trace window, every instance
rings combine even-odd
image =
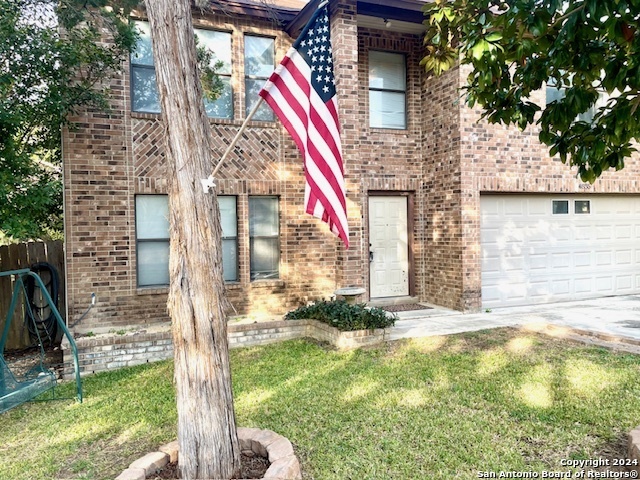
[[[406,77],[405,56],[401,54],[373,51],[369,51],[369,105],[370,127],[377,128],[406,129]]]
[[[229,119],[233,118],[233,93],[231,83],[232,70],[231,49],[231,33],[207,30],[195,29],[195,33],[198,39],[198,45],[202,45],[214,53],[213,65],[220,60],[224,65],[216,72],[222,81],[224,86],[220,97],[213,101],[205,100],[205,108],[208,116],[214,118],[225,118]]]
[[[237,251],[238,247],[237,230],[237,198],[234,196],[217,196],[220,210],[222,229],[222,246],[223,268],[223,277],[225,281],[238,281],[238,256]]]
[[[590,214],[590,201],[588,200],[575,200],[574,205],[574,210],[575,214]]]
[[[138,287],[164,285],[169,285],[169,234],[168,203],[166,195],[137,195],[136,200],[136,211],[137,269]]]
[[[546,87],[546,104],[548,105],[553,102],[562,100],[566,95],[567,86],[558,86],[557,81],[551,77],[547,82]],[[588,123],[592,123],[593,120],[599,108],[605,106],[609,97],[604,91],[601,91],[594,105],[593,105],[586,111],[578,115],[576,120]]]
[[[138,287],[169,285],[169,240],[168,199],[167,195],[137,195],[136,200],[136,227]],[[220,207],[222,230],[223,277],[225,281],[238,281],[237,242],[237,223],[236,196],[217,196]]]
[[[248,115],[259,99],[259,92],[273,72],[275,64],[274,39],[265,37],[245,36],[245,97],[246,115]],[[254,120],[269,121],[273,121],[274,117],[273,110],[264,102],[258,109],[253,118]]]
[[[279,278],[279,209],[277,197],[249,197],[249,204],[250,261],[251,280]]]
[[[568,200],[553,200],[552,203],[552,211],[553,215],[568,214],[569,212],[569,204]]]
[[[161,112],[151,45],[152,45],[149,24],[138,20],[135,24],[140,36],[134,51],[131,55],[131,94],[132,110],[136,112],[157,113]],[[199,44],[214,52],[214,62],[219,60],[223,62],[223,67],[217,72],[225,86],[220,97],[212,102],[205,100],[205,108],[209,117],[218,118],[233,118],[233,98],[231,84],[231,33],[195,29]]]
[[[150,27],[147,22],[136,21],[135,25],[140,35],[134,51],[131,55],[131,95],[132,111],[141,112],[160,113],[160,108],[159,96],[156,84],[156,78],[151,43]]]

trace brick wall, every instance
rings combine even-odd
[[[96,292],[98,302],[91,312],[75,329],[80,332],[102,332],[131,325],[149,326],[167,322],[166,303],[167,288],[136,288],[135,194],[166,194],[163,133],[159,115],[131,112],[127,63],[120,74],[111,80],[110,112],[87,110],[72,119],[78,127],[64,134],[65,202],[67,261],[69,292],[69,319],[72,324],[88,306],[91,292]],[[222,195],[236,195],[238,211],[239,282],[227,284],[227,293],[237,313],[282,312],[307,301],[331,295],[336,288],[335,274],[337,242],[322,223],[307,216],[303,211],[304,184],[300,158],[297,150],[278,122],[251,122],[241,140],[220,171],[217,192]],[[232,32],[233,58],[234,120],[211,120],[214,142],[212,165],[219,159],[244,119],[244,33],[257,33],[275,38],[276,58],[281,59],[293,41],[270,22],[255,21],[222,15],[195,19],[196,26],[217,28]],[[277,195],[280,200],[281,261],[280,280],[249,282],[248,199],[250,195]]]
[[[424,229],[424,263],[425,279],[422,285],[421,295],[423,299],[449,308],[465,309],[462,279],[463,229],[461,209],[461,188],[462,177],[460,157],[461,153],[461,122],[458,102],[459,96],[460,73],[458,69],[453,69],[440,77],[428,76],[424,78],[423,88],[424,108],[424,130],[422,135],[424,184],[423,183],[425,220]]]

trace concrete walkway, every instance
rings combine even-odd
[[[400,319],[392,330],[391,339],[451,334],[506,326],[549,325],[564,327],[640,342],[640,295],[601,298],[597,299],[522,307],[495,308],[490,312],[467,314],[437,307],[427,310],[420,310],[397,313]]]

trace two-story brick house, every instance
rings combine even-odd
[[[465,106],[458,91],[465,80],[464,70],[455,69],[438,78],[425,74],[421,67],[423,26],[420,0],[330,0],[331,30],[345,169],[351,247],[347,251],[319,220],[304,214],[304,180],[299,151],[267,106],[263,105],[218,175],[217,188],[222,213],[224,272],[228,297],[238,313],[280,313],[307,301],[331,296],[337,287],[364,286],[364,300],[409,298],[461,310],[640,292],[640,203],[639,166],[630,162],[622,174],[606,174],[593,186],[583,184],[539,144],[535,127],[526,133],[478,121],[479,114]],[[87,111],[73,119],[80,127],[64,134],[65,219],[69,322],[74,323],[86,309],[92,291],[97,295],[97,305],[75,328],[84,332],[167,323],[166,298],[168,279],[168,230],[162,130],[147,26],[142,11],[138,13],[142,40],[122,74],[111,81],[111,112]],[[225,64],[219,72],[226,88],[220,98],[206,106],[216,144],[212,167],[235,135],[263,85],[319,2],[299,0],[276,0],[272,5],[256,0],[236,0],[193,12],[197,36]],[[545,102],[545,91],[540,91],[538,101]]]

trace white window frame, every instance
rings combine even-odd
[[[255,195],[249,197],[249,223],[250,257],[250,275],[251,281],[278,279],[280,278],[280,217],[280,200],[278,196],[264,195]],[[275,224],[275,234],[267,235],[254,235],[253,231],[251,209],[251,204],[253,199],[271,199],[276,202],[277,217]],[[254,271],[253,262],[254,264],[254,244],[256,239],[260,239],[275,240],[275,254],[277,258],[276,263],[276,271],[265,272],[259,271]]]
[[[244,88],[245,90],[245,116],[247,116],[259,100],[259,97],[249,98],[249,94],[250,90],[247,86],[249,82],[257,82],[264,85],[275,68],[275,38],[268,36],[264,36],[252,34],[244,34],[244,53],[243,51],[245,66]],[[247,74],[247,39],[257,39],[270,40],[273,60],[273,67],[268,74],[262,75]],[[266,121],[270,122],[275,121],[275,116],[273,110],[264,101],[254,115],[253,120]]]
[[[571,213],[571,201],[568,199],[552,199],[551,202],[551,211],[553,216],[557,216],[570,215]],[[567,212],[565,213],[558,213],[554,212],[554,206],[556,202],[563,202],[567,204]]]
[[[408,121],[407,114],[407,59],[404,53],[391,52],[379,50],[369,50],[369,78],[368,82],[369,98],[369,124],[370,128],[387,129],[402,130],[406,130]],[[395,89],[371,86],[371,78],[372,58],[376,53],[396,56],[403,59],[404,89]],[[378,114],[374,115],[372,96],[375,92],[379,92],[397,94],[403,96],[403,125],[390,124],[386,124],[382,121],[376,124],[374,120]]]
[[[151,195],[143,194],[135,195],[135,221],[136,227],[135,231],[136,249],[136,275],[138,288],[149,288],[167,286],[169,282],[155,283],[146,283],[142,284],[140,281],[140,259],[138,253],[140,250],[139,245],[142,243],[159,243],[166,244],[169,248],[170,241],[168,227],[165,235],[149,238],[140,238],[138,226],[138,222],[140,211],[138,201],[143,197],[163,197],[168,200],[167,194],[155,194]],[[227,195],[220,195],[219,198],[234,198],[234,211],[235,235],[230,235],[222,231],[222,242],[231,240],[235,242],[235,251],[236,253],[234,271],[235,269],[235,277],[226,279],[225,282],[239,282],[238,247],[238,219],[237,196]],[[224,274],[224,258],[222,255],[223,261],[223,276]],[[224,220],[222,223],[224,226]]]
[[[157,235],[157,236],[141,238],[141,235],[139,226],[142,207],[141,203],[143,198],[162,197],[167,198],[167,195],[135,195],[135,216],[136,264],[137,288],[150,288],[162,286],[167,286],[169,283],[169,278],[168,271],[166,277],[167,281],[151,282],[141,282],[141,278],[148,275],[142,275],[141,254],[141,244],[154,244],[164,246],[169,250],[170,243],[168,225],[168,217],[167,220],[167,228],[166,235]],[[167,211],[168,213],[168,204]]]
[[[136,60],[136,53],[135,51],[130,54],[130,93],[131,111],[138,113],[161,113],[161,109],[159,95],[156,82],[154,81],[154,93],[156,100],[157,108],[135,108],[136,101],[135,92],[135,74],[136,70],[143,70],[149,72],[153,72],[153,77],[155,81],[155,65],[146,63],[138,63]],[[220,116],[211,115],[207,112],[209,118],[233,119],[234,115],[233,89],[231,80],[233,72],[233,62],[230,62],[228,71],[220,72],[216,72],[225,84],[225,88],[230,89],[231,103],[231,110],[229,114]],[[231,32],[214,30],[210,30],[195,28],[194,33],[196,36],[200,32],[212,31],[229,36],[229,43],[231,50],[228,55],[232,58],[232,36]],[[135,24],[142,24],[146,25],[145,29],[148,29],[148,21],[136,20]],[[201,35],[198,39],[202,39]],[[206,100],[205,104],[206,109]]]

